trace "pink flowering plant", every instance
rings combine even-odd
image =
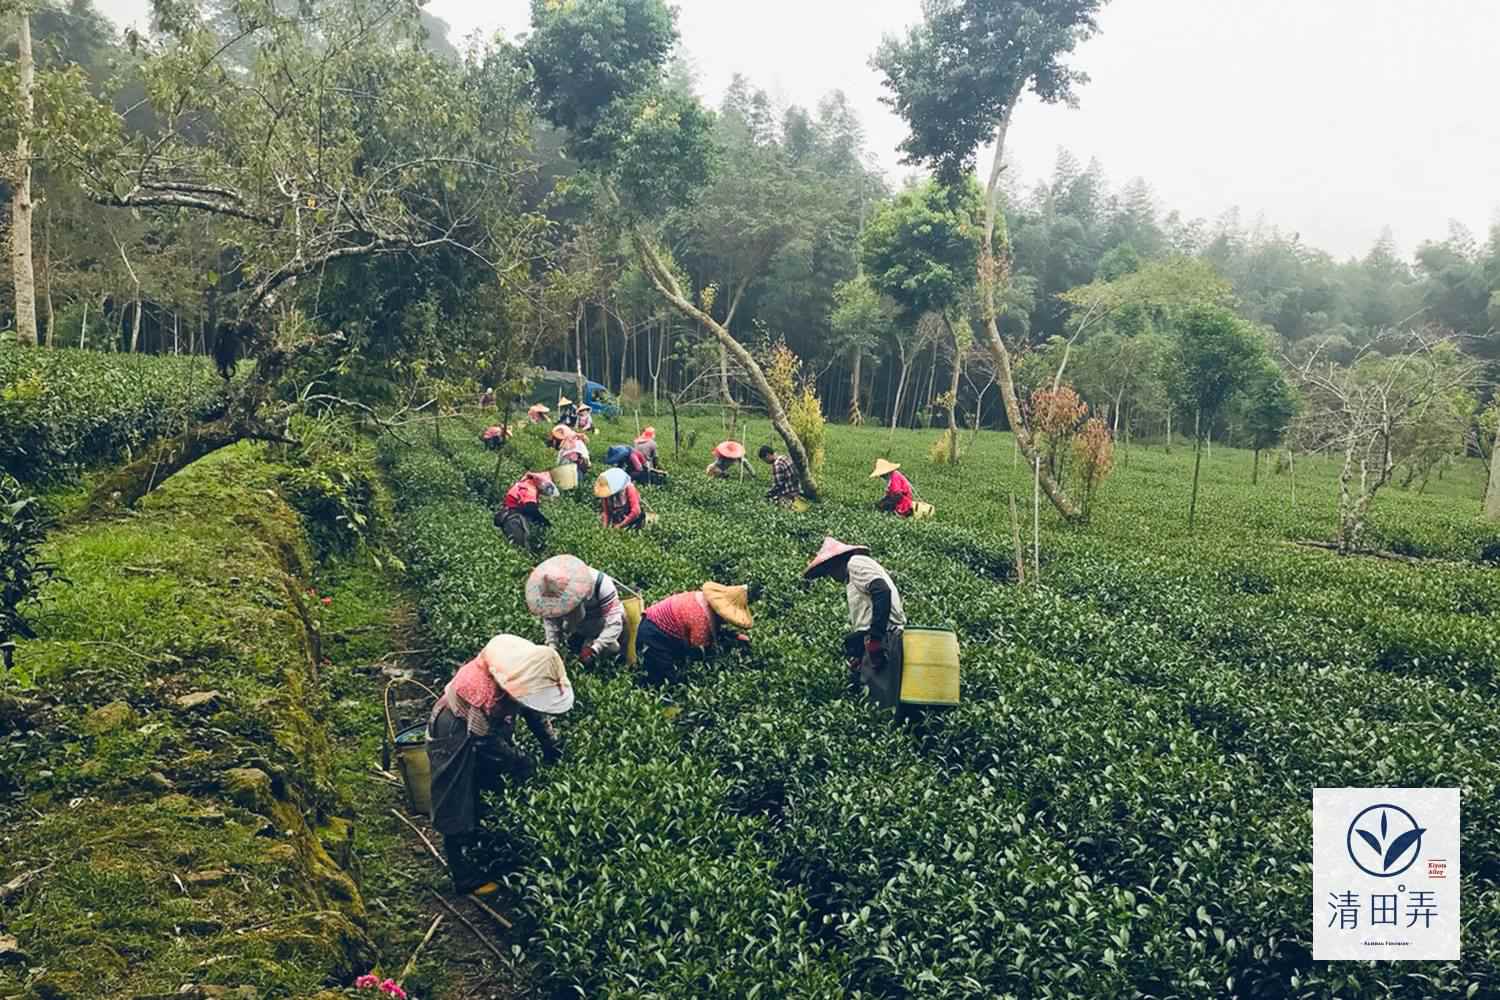
[[[359,991],[374,991],[393,1000],[408,1000],[408,994],[401,985],[389,977],[382,979],[372,973],[358,976],[354,982],[355,989]]]

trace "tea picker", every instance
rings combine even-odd
[[[801,485],[793,463],[789,456],[778,455],[770,445],[761,445],[757,456],[772,467],[771,486],[766,495],[767,499],[780,505],[789,507],[794,506],[801,497]]]
[[[575,693],[557,651],[510,634],[494,637],[477,656],[459,668],[434,705],[427,728],[427,753],[431,770],[432,825],[443,835],[444,848],[456,892],[485,895],[496,891],[472,856],[480,824],[482,789],[496,789],[506,776],[518,781],[531,773],[535,763],[514,744],[514,726],[519,715],[540,743],[545,762],[561,760],[561,748],[551,720],[571,710]]]
[[[621,653],[621,639],[626,627],[626,612],[614,580],[604,572],[593,569],[575,556],[559,555],[543,562],[532,572],[524,588],[528,609],[542,620],[546,643],[560,653],[568,651],[587,664],[601,658],[615,658]]]
[[[743,472],[749,472],[753,478],[754,472],[747,459],[744,445],[737,441],[727,440],[717,445],[713,451],[714,459],[705,469],[706,475],[713,478],[728,478],[733,470],[737,467]]]
[[[804,579],[811,580],[827,576],[845,584],[850,630],[846,635],[844,645],[852,684],[864,686],[881,707],[895,707],[899,702],[903,661],[902,632],[906,624],[906,617],[901,597],[888,572],[870,556],[867,546],[850,545],[828,536],[804,572]]]
[[[622,469],[610,468],[597,478],[594,488],[594,495],[601,500],[601,522],[604,527],[638,531],[646,522],[646,514],[643,509],[639,491]]]
[[[868,554],[868,547],[843,543],[829,536],[804,572],[804,580],[828,576],[845,584],[850,626],[844,645],[852,684],[865,687],[873,701],[883,707],[895,707],[898,722],[914,715],[918,706],[942,706],[959,704],[959,652],[956,634],[949,630],[909,627],[901,597],[887,571]]]
[[[870,478],[880,478],[886,481],[886,492],[876,505],[877,510],[893,513],[904,518],[911,517],[915,511],[916,503],[911,483],[900,471],[901,466],[884,459],[878,459]]]
[[[534,542],[540,542],[540,533],[551,524],[540,509],[539,500],[544,497],[556,497],[560,494],[548,472],[528,472],[506,492],[502,508],[494,515],[494,526],[503,531],[508,541],[522,550],[530,549]]]
[[[649,682],[659,684],[669,679],[681,663],[694,658],[706,659],[717,650],[731,644],[748,649],[750,639],[745,633],[754,625],[750,606],[762,592],[759,584],[729,586],[706,581],[699,590],[683,592],[667,597],[646,609],[636,632],[637,655]]]

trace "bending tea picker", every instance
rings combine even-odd
[[[847,544],[828,536],[804,572],[804,579],[811,580],[826,576],[845,584],[850,631],[845,636],[844,647],[852,685],[864,687],[875,702],[883,707],[897,707],[898,717],[904,717],[900,704],[903,664],[903,634],[907,621],[901,596],[888,572],[870,556],[867,546]]]
[[[532,614],[542,619],[546,644],[559,652],[569,651],[586,664],[600,658],[611,659],[619,656],[626,623],[626,613],[614,580],[603,572],[592,568],[573,555],[559,555],[543,562],[532,572],[525,586],[526,603]]]
[[[546,423],[550,415],[550,409],[544,404],[538,403],[532,405],[528,410],[528,421],[533,424]]]
[[[793,507],[801,497],[801,484],[792,461],[789,456],[780,455],[769,445],[762,445],[758,453],[760,459],[771,466],[771,486],[766,495],[767,499],[782,506]]]
[[[521,781],[535,769],[534,761],[514,744],[516,718],[523,718],[541,747],[543,759],[550,763],[561,760],[561,747],[551,720],[568,712],[574,704],[574,691],[558,652],[515,635],[496,635],[475,657],[459,668],[434,705],[427,728],[427,748],[431,769],[432,821],[443,837],[444,848],[456,892],[487,895],[496,888],[473,858],[481,820],[481,790],[498,788],[506,779]]]
[[[755,472],[747,460],[744,445],[737,441],[727,440],[718,444],[713,451],[714,459],[705,470],[707,475],[714,478],[727,478],[736,467],[743,469],[753,477]]]
[[[759,584],[727,586],[714,582],[705,582],[700,589],[672,595],[646,608],[636,634],[637,654],[649,682],[659,684],[671,678],[680,664],[692,658],[708,658],[721,649],[731,646],[748,649],[750,641],[748,633],[754,623],[750,607],[762,591]]]
[[[884,479],[886,484],[886,493],[876,505],[877,510],[893,513],[903,518],[911,517],[915,509],[915,499],[911,483],[900,471],[901,466],[879,458],[870,477]]]
[[[620,469],[627,473],[633,483],[642,484],[654,481],[653,471],[646,459],[639,449],[629,445],[620,444],[609,447],[605,455],[605,464]]]
[[[503,531],[508,541],[524,550],[540,544],[542,531],[550,526],[550,522],[541,511],[539,504],[541,497],[559,497],[559,491],[548,472],[528,472],[506,492],[502,507],[494,516],[494,525]]]
[[[576,409],[576,429],[582,434],[593,434],[595,430],[592,419],[592,411],[590,406],[586,404],[581,404]]]
[[[638,530],[646,523],[646,515],[643,509],[639,492],[626,473],[618,468],[607,469],[595,482],[594,495],[601,500],[601,522],[605,528],[611,527],[629,530]]]
[[[650,469],[660,471],[658,447],[656,440],[656,429],[652,426],[646,426],[634,441],[634,447],[642,455]]]

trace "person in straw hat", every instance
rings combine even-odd
[[[738,466],[754,477],[754,469],[747,460],[744,445],[737,441],[727,440],[717,445],[713,451],[714,459],[705,470],[707,475],[714,478],[728,478],[734,468]]]
[[[589,451],[586,441],[571,428],[560,424],[554,427],[549,437],[549,445],[559,451],[559,462],[570,462],[578,466],[580,477],[588,472],[590,465]]]
[[[494,525],[503,531],[507,539],[518,548],[525,550],[540,545],[542,531],[551,524],[540,509],[539,502],[542,497],[557,497],[559,493],[548,472],[528,472],[506,492],[502,508],[494,516]]]
[[[559,555],[543,562],[532,572],[526,583],[525,592],[528,609],[542,620],[546,644],[560,652],[570,652],[585,663],[619,656],[625,625],[625,611],[615,583],[608,574],[590,567],[573,555]]]
[[[638,489],[623,470],[616,468],[609,468],[595,482],[594,493],[601,501],[601,521],[603,526],[638,531],[646,521]]]
[[[497,787],[506,776],[519,781],[535,770],[533,760],[514,745],[515,720],[521,717],[541,745],[543,758],[548,763],[561,760],[561,748],[551,720],[571,710],[575,693],[557,651],[510,634],[495,636],[475,657],[459,668],[433,707],[427,730],[427,750],[431,767],[432,817],[434,827],[443,835],[444,847],[456,892],[483,895],[496,891],[470,853],[477,844],[481,806],[480,791]]]
[[[582,404],[577,407],[576,416],[576,428],[580,434],[593,434],[595,430],[592,419],[592,411],[590,406],[586,404]]]
[[[645,610],[636,634],[637,656],[650,683],[659,684],[674,676],[678,664],[695,657],[706,658],[722,645],[720,632],[728,630],[733,634],[729,641],[742,648],[748,648],[749,640],[747,633],[753,623],[750,605],[758,598],[761,588],[758,584],[731,586],[706,581],[699,590],[674,594],[654,604]]]
[[[645,460],[649,469],[654,470],[660,470],[658,447],[656,439],[656,429],[652,426],[646,426],[632,444]]]
[[[559,413],[559,422],[572,429],[577,424],[577,408],[573,401],[566,397],[560,397],[558,401]]]
[[[870,556],[867,546],[847,544],[827,536],[820,549],[804,572],[804,579],[811,580],[826,576],[845,584],[850,631],[845,638],[844,647],[852,684],[864,686],[875,701],[883,707],[899,706],[902,666],[902,634],[907,623],[902,599],[888,572]]]
[[[528,410],[528,419],[530,423],[535,424],[545,423],[548,419],[550,415],[550,409],[544,404],[538,403],[532,405]]]
[[[876,505],[877,510],[894,513],[901,517],[911,517],[915,509],[915,500],[911,483],[900,471],[900,465],[892,463],[885,459],[878,459],[870,478],[883,478],[886,483],[886,493]]]

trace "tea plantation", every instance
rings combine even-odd
[[[1286,473],[1250,481],[1249,454],[1217,449],[1205,463],[1197,530],[1186,531],[1191,451],[1135,446],[1104,490],[1089,526],[1069,529],[1043,510],[1041,587],[1015,583],[1007,494],[1029,509],[1030,481],[1005,435],[983,434],[958,468],[927,464],[931,434],[830,428],[823,503],[800,515],[762,501],[766,480],[710,482],[699,474],[719,427],[702,422],[692,452],[662,448],[674,482],[643,494],[662,520],[643,534],[605,532],[588,500],[553,502],[548,552],[570,551],[653,599],[712,580],[765,583],[751,651],[690,668],[682,682],[659,692],[639,685],[627,669],[574,669],[579,705],[565,720],[566,762],[503,794],[487,823],[540,995],[602,997],[1463,997],[1500,995],[1499,570],[1485,563],[1498,533],[1477,518],[1480,469],[1460,469],[1423,496],[1393,490],[1377,503],[1372,541],[1423,562],[1345,557],[1295,543],[1332,537],[1336,488],[1332,464],[1299,459],[1295,491]],[[1311,788],[1346,785],[1463,787],[1463,960],[1459,963],[1314,963],[1311,958]],[[496,460],[468,426],[437,443],[384,441],[381,457],[397,506],[397,525],[438,681],[498,630],[542,638],[521,594],[532,559],[506,546],[489,519],[504,490],[524,467],[547,467],[539,436],[527,433]],[[963,706],[900,731],[846,693],[839,644],[845,621],[842,587],[800,584],[800,571],[826,533],[869,545],[901,587],[911,623],[956,628],[963,644]],[[904,523],[870,509],[880,489],[867,475],[877,455],[901,462],[937,519]],[[602,431],[600,444],[633,437],[634,425]]]

